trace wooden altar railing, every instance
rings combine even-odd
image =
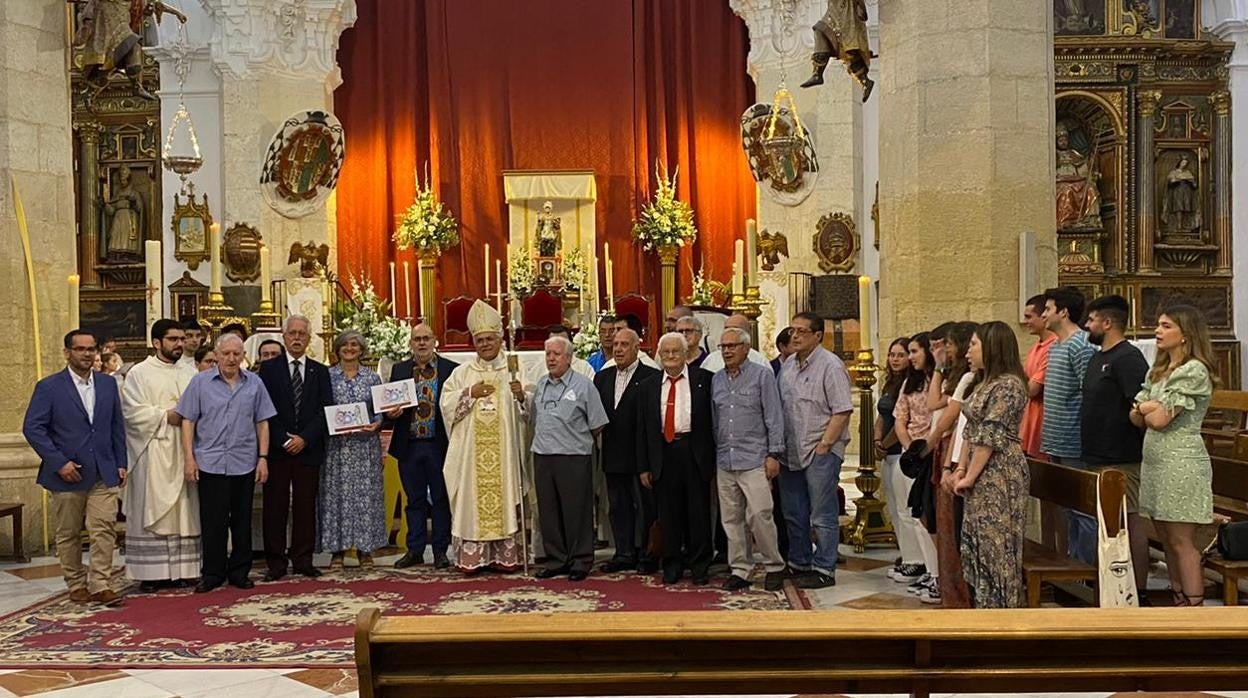
[[[356,625],[356,657],[362,698],[439,697],[686,695],[712,693],[909,693],[921,697],[932,693],[1248,690],[1248,608],[1208,608],[823,611],[743,611],[534,614],[491,616],[383,616],[375,609],[361,610]]]

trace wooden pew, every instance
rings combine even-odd
[[[1032,497],[1096,517],[1097,473],[1029,458],[1030,474],[1030,493]],[[1023,565],[1027,587],[1028,607],[1040,607],[1041,590],[1043,583],[1064,582],[1090,582],[1094,587],[1098,579],[1098,572],[1096,567],[1068,557],[1065,550],[1055,550],[1035,541],[1026,540]],[[1122,498],[1126,488],[1126,476],[1121,471],[1110,470],[1105,473],[1100,493],[1107,530],[1110,535],[1116,535],[1121,521]],[[1059,517],[1058,525],[1065,525],[1065,517]]]
[[[1248,392],[1232,390],[1215,390],[1212,396],[1208,413],[1201,431],[1210,454],[1240,460],[1248,460]]]
[[[1222,515],[1239,520],[1248,519],[1248,462],[1216,457],[1211,458],[1213,469],[1213,489],[1215,500],[1215,510]],[[1223,601],[1226,606],[1237,606],[1239,601],[1238,583],[1241,578],[1248,578],[1248,561],[1226,561],[1214,549],[1205,560],[1205,566],[1222,576],[1223,584]]]
[[[747,611],[545,614],[477,616],[382,616],[377,609],[365,609],[358,615],[355,648],[361,698],[440,697],[691,695],[714,694],[771,694],[954,693],[1243,690],[1248,685],[1248,608],[1045,609],[997,610]]]

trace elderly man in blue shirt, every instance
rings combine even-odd
[[[243,341],[234,334],[220,336],[215,345],[217,368],[198,373],[188,385],[177,406],[177,412],[182,418],[181,428],[186,481],[198,484],[203,558],[200,581],[195,589],[197,593],[209,592],[227,582],[241,589],[250,589],[255,585],[249,578],[251,567],[251,525],[255,483],[264,483],[268,477],[269,419],[277,413],[259,376],[242,370]],[[227,532],[233,546],[227,560]]]
[[[762,555],[766,573],[763,587],[770,592],[782,588],[785,564],[779,550],[770,481],[780,474],[780,460],[784,452],[784,414],[776,379],[769,367],[748,360],[751,343],[750,335],[742,329],[730,327],[723,331],[719,348],[725,367],[712,378],[713,414],[717,448],[717,484],[721,518],[728,542],[728,554],[731,574],[723,586],[727,591],[740,591],[752,585],[748,578],[755,564],[748,556],[747,527],[753,539],[753,549]]]
[[[533,428],[532,448],[540,527],[548,560],[546,567],[535,575],[542,580],[566,573],[571,581],[581,581],[588,576],[594,558],[593,493],[593,470],[591,457],[595,438],[609,421],[598,392],[589,378],[571,370],[573,345],[566,337],[553,336],[545,341],[545,357],[548,373],[539,379],[527,408]]]

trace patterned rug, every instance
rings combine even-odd
[[[290,577],[245,591],[226,586],[207,594],[194,594],[188,589],[140,595],[134,585],[125,592],[125,604],[111,609],[73,604],[65,593],[0,619],[0,668],[158,668],[208,666],[225,668],[332,667],[353,666],[353,633],[356,614],[363,607],[378,606],[387,614],[433,615],[617,611],[780,610],[810,608],[807,598],[787,583],[784,592],[766,593],[759,584],[746,592],[728,593],[715,586],[695,587],[687,581],[665,588],[656,577],[627,574],[596,574],[577,584],[563,579],[545,581],[487,573],[472,577],[426,568],[401,570],[379,567],[368,570],[348,569],[312,579]]]

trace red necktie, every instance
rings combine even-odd
[[[683,376],[669,377],[670,386],[666,401],[666,406],[664,422],[664,436],[667,443],[672,443],[676,438],[675,419],[676,397],[677,391],[676,384]]]

